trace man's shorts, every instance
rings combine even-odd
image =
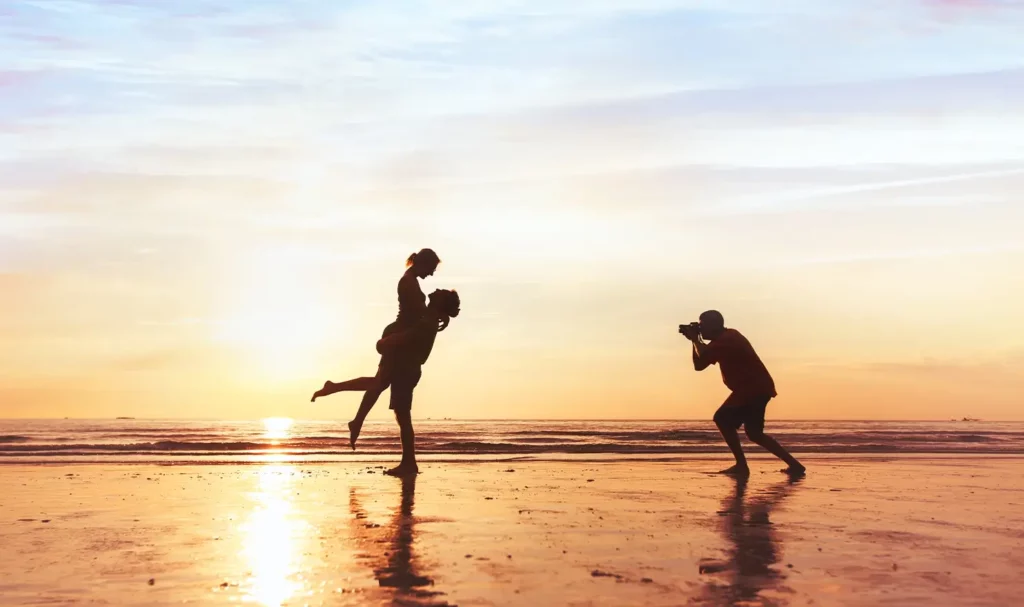
[[[420,365],[408,364],[398,364],[391,370],[390,385],[390,408],[396,412],[407,412],[411,411],[414,390],[421,378],[422,373]]]
[[[760,433],[764,428],[767,403],[774,397],[765,395],[740,395],[733,392],[715,413],[714,419],[717,424],[737,430],[743,425],[747,432]]]

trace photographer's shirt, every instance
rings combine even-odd
[[[721,370],[723,381],[728,388],[735,393],[746,395],[769,396],[777,396],[773,379],[747,339],[735,329],[726,329],[721,335],[707,344],[703,358],[711,364],[718,364]]]

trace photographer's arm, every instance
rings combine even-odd
[[[694,367],[696,371],[702,371],[713,363],[707,358],[707,346],[698,338],[691,340],[693,347],[693,352],[692,354]]]

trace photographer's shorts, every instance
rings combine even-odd
[[[714,420],[720,425],[738,430],[743,425],[747,432],[763,432],[765,421],[766,406],[773,396],[762,395],[742,395],[733,392],[715,413]]]

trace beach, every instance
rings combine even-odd
[[[0,467],[0,540],[5,558],[0,561],[0,602],[5,605],[210,605],[238,603],[280,605],[1007,605],[1018,601],[1024,564],[1024,457],[979,455],[839,456],[805,456],[810,474],[794,482],[778,472],[778,461],[752,457],[753,473],[746,482],[707,473],[729,464],[725,457],[671,457],[651,459],[453,461],[440,457],[422,463],[420,477],[406,481],[382,475],[383,462],[126,464],[95,463],[7,464]]]

